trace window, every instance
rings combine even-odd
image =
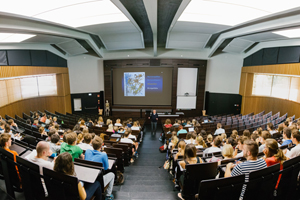
[[[37,79],[36,77],[31,77],[27,78],[21,78],[20,81],[21,85],[21,89],[22,97],[25,98],[37,97],[38,96],[38,92]]]
[[[274,97],[288,99],[289,97],[289,91],[290,81],[290,77],[282,76],[274,76],[273,79],[272,90],[272,94],[270,95]]]
[[[289,94],[289,100],[295,101],[299,102],[300,100],[298,97],[299,93],[298,95],[298,89],[300,85],[300,78],[294,77],[292,77],[291,80],[291,82]]]
[[[22,99],[21,91],[20,80],[21,79],[8,79],[10,80],[6,80],[6,82],[8,98],[9,103],[11,103]]]
[[[0,92],[1,90],[0,95],[0,106],[3,106],[8,104],[7,90],[6,86],[6,82],[3,80],[4,81],[0,81]]]
[[[272,81],[273,76],[269,75],[263,75],[255,74],[254,77],[252,93],[252,95],[270,96],[271,95]]]
[[[300,84],[300,77],[286,76],[275,75],[271,75],[255,74],[254,77],[253,82],[252,95],[269,96],[279,98],[288,99],[293,101],[300,102],[300,96],[299,92]]]
[[[56,75],[50,75],[46,76],[41,76],[37,77],[38,79],[38,84],[39,96],[53,95],[57,95],[57,90]]]

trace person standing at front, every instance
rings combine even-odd
[[[156,110],[153,110],[152,113],[149,118],[151,121],[151,132],[152,134],[154,130],[154,133],[156,133],[157,125],[158,117],[158,113],[157,115]]]

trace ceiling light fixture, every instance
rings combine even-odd
[[[292,29],[279,31],[271,32],[273,33],[284,36],[290,38],[300,38],[300,28],[296,29]]]
[[[23,1],[15,0],[11,0],[1,6],[0,9],[1,12],[5,12],[17,14],[32,17],[66,25],[74,27],[80,27],[97,24],[109,23],[118,22],[129,21],[129,20],[122,11],[109,0],[101,0],[96,1],[86,0],[54,0],[50,1],[30,0]],[[16,5],[18,5],[16,9]]]
[[[275,13],[295,8],[300,6],[300,0],[289,0],[288,3],[284,1],[264,0],[265,1],[257,0],[199,0],[191,0],[191,1],[181,15],[178,20],[179,21],[200,22],[205,23],[218,24],[232,26]]]
[[[28,34],[24,34],[8,33],[0,33],[0,43],[16,43],[21,42],[28,39],[33,37],[37,35]]]

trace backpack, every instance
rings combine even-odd
[[[117,177],[114,183],[116,184],[114,185],[122,185],[124,182],[124,176],[122,172],[118,171],[117,172]]]
[[[159,150],[162,154],[163,153],[167,151],[166,144],[162,145],[160,148],[159,146]]]

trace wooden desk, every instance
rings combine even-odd
[[[113,166],[116,162],[116,160],[114,159],[108,159],[109,165],[108,169],[110,169],[111,170]]]
[[[18,145],[14,144],[12,144],[10,148],[10,150],[16,151],[18,154],[19,155],[25,152],[27,149]]]
[[[74,164],[74,169],[77,175],[77,178],[81,181],[90,183],[94,183],[100,172],[100,170],[87,167],[85,167],[78,165]]]
[[[25,157],[29,155],[29,153],[30,155],[32,151],[30,150],[28,150],[19,157],[21,157],[25,159]]]

